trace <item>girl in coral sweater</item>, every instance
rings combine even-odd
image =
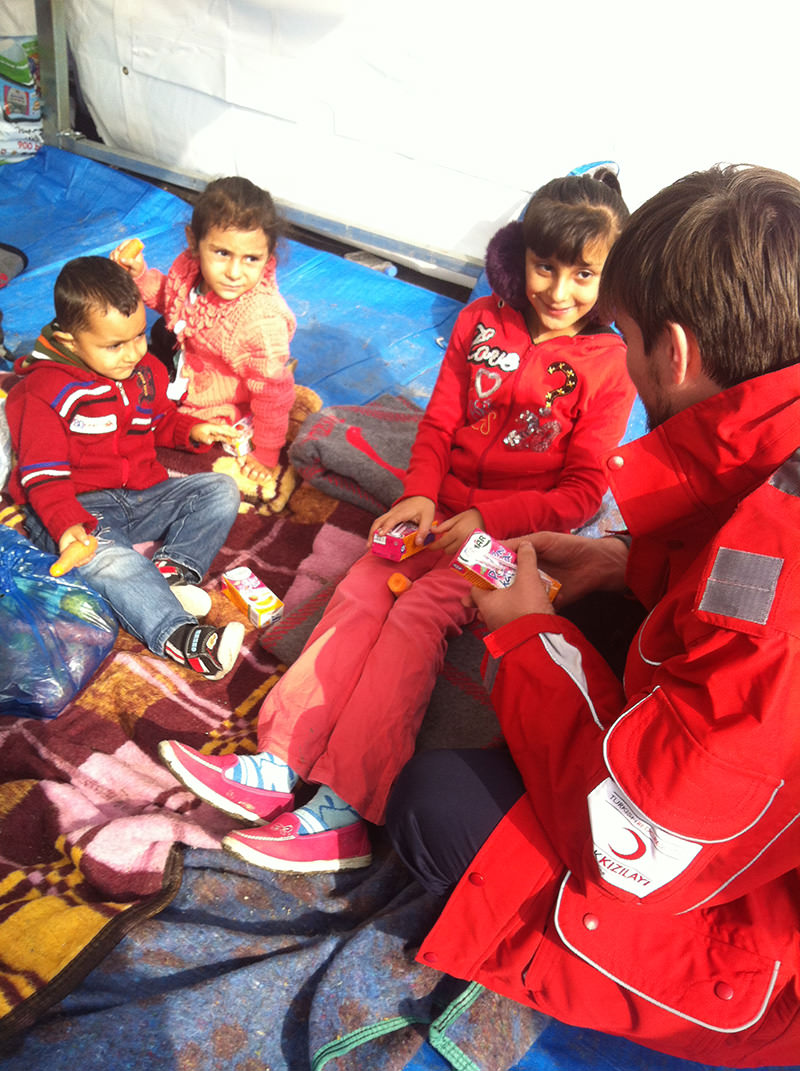
[[[197,200],[186,232],[188,248],[176,258],[168,274],[146,267],[141,248],[132,254],[129,242],[122,243],[110,255],[134,277],[145,304],[163,314],[166,328],[174,334],[180,348],[175,355],[173,391],[181,411],[201,420],[233,425],[242,420],[252,421],[252,448],[239,460],[243,474],[258,484],[275,487],[279,484],[278,459],[286,437],[295,394],[289,347],[297,322],[277,287],[275,247],[284,228],[270,194],[243,177],[226,177],[211,182]]]
[[[503,539],[542,529],[568,531],[585,523],[598,509],[608,482],[599,457],[624,435],[634,395],[625,362],[625,345],[595,307],[604,259],[628,215],[613,172],[597,178],[586,175],[553,180],[534,194],[521,223],[511,224],[491,240],[486,268],[495,293],[470,303],[459,315],[429,404],[419,428],[400,500],[373,525],[372,533],[384,533],[400,522],[414,522],[420,544],[433,532],[435,538],[417,554],[397,564],[367,552],[340,583],[299,658],[266,697],[259,716],[259,752],[254,755],[206,756],[176,741],[161,742],[161,756],[177,778],[206,801],[235,817],[269,823],[252,831],[233,831],[222,842],[228,850],[263,868],[298,872],[330,871],[367,865],[371,856],[366,821],[382,823],[389,789],[414,748],[420,724],[445,655],[447,641],[474,618],[467,580],[450,567],[453,556],[475,527]],[[320,787],[309,802],[294,810],[294,789],[300,779]],[[412,586],[396,600],[386,583],[393,571],[402,571]]]

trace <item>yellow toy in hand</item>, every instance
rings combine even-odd
[[[68,545],[49,569],[50,576],[60,577],[74,568],[83,565],[92,559],[97,547],[97,540],[95,536],[87,534],[89,543],[85,544],[78,539]]]

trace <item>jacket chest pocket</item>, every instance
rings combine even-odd
[[[561,940],[575,955],[615,983],[672,1014],[713,1031],[732,1034],[753,1027],[765,1013],[777,983],[780,962],[703,931],[702,923],[695,917],[691,921],[645,911],[635,902],[624,903],[592,889],[585,895],[577,891],[569,874],[562,885],[556,908],[555,925]]]

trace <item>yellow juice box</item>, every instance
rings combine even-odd
[[[258,627],[264,627],[274,624],[282,618],[285,604],[262,581],[258,579],[249,567],[239,566],[222,574],[222,586],[226,595],[242,612],[247,614],[251,623]]]

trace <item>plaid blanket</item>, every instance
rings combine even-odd
[[[0,1038],[6,1071],[27,1071],[31,1066],[105,1068],[111,1060],[120,1071],[191,1066],[198,1071],[226,1066],[219,1053],[229,1046],[244,1068],[311,1069],[315,1051],[379,1020],[409,1022],[394,1035],[366,1030],[369,1050],[336,1055],[336,1069],[370,1067],[399,1071],[424,1041],[426,1026],[449,998],[437,973],[414,963],[414,948],[434,918],[437,905],[413,883],[378,829],[374,831],[375,862],[368,870],[341,875],[277,876],[242,864],[218,849],[232,822],[182,788],[158,761],[157,746],[163,738],[177,738],[211,753],[254,750],[260,702],[302,645],[336,582],[363,549],[372,514],[303,484],[280,515],[242,512],[210,572],[211,621],[242,619],[218,586],[222,571],[247,563],[286,603],[285,619],[266,633],[249,626],[236,671],[215,683],[152,655],[124,631],[91,684],[53,721],[0,717]],[[432,700],[419,746],[488,743],[498,731],[478,674],[482,647],[478,635],[467,632],[455,640]],[[458,1025],[465,1047],[484,1053],[480,1068],[504,1067],[505,1053],[523,1055],[538,1030],[536,1017],[483,992]],[[163,458],[174,475],[209,461],[167,450]],[[93,1042],[87,1055],[86,1033],[89,1010]]]
[[[90,685],[53,722],[0,716],[0,961],[4,980],[0,990],[0,1038],[30,1024],[49,1005],[69,991],[135,923],[165,907],[179,887],[181,869],[176,844],[215,849],[231,823],[181,789],[157,759],[157,742],[170,736],[219,749],[254,747],[254,721],[263,696],[284,669],[257,641],[260,634],[248,623],[243,653],[235,672],[221,682],[207,682],[188,670],[154,656],[125,632]],[[246,563],[285,600],[288,611],[349,565],[362,550],[370,516],[356,508],[301,488],[290,511],[267,518],[253,511],[239,515],[226,545],[213,564],[207,585],[212,594],[211,621],[222,622],[243,617],[218,587],[221,571]],[[166,451],[173,473],[185,470],[192,457]]]

